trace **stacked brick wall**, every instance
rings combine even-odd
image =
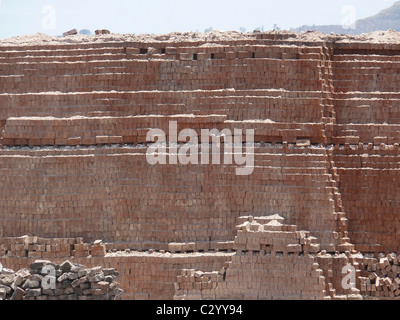
[[[100,266],[103,268],[113,268],[117,270],[119,274],[118,281],[123,291],[122,299],[127,300],[140,300],[144,299],[159,300],[169,300],[173,299],[174,291],[174,284],[182,269],[199,269],[207,271],[217,270],[221,269],[226,261],[230,261],[232,254],[226,253],[180,254],[174,254],[166,252],[132,252],[122,252],[109,253],[104,257],[85,257],[79,258],[71,257],[67,260],[74,264],[80,264],[90,268]],[[32,258],[10,257],[2,257],[0,260],[4,268],[15,270],[26,268],[36,260]],[[64,262],[66,258],[51,258],[52,262],[60,264]]]
[[[150,143],[154,141],[146,138],[150,128],[162,129],[169,140],[170,122],[175,121],[177,124],[178,134],[181,130],[189,128],[195,130],[199,138],[202,134],[201,129],[218,130],[229,129],[233,134],[235,129],[241,128],[243,132],[243,143],[247,142],[245,134],[246,130],[254,130],[254,138],[256,142],[283,142],[296,143],[298,139],[308,139],[315,144],[324,142],[323,124],[304,124],[300,125],[289,123],[271,123],[267,121],[227,121],[225,116],[208,116],[179,115],[175,116],[142,116],[118,118],[113,117],[89,118],[80,117],[76,118],[9,118],[3,131],[2,144],[8,146],[52,146],[114,144],[127,144]]]
[[[74,116],[132,116],[149,114],[154,115],[163,115],[186,114],[206,115],[215,114],[226,115],[227,119],[236,121],[258,119],[268,119],[278,122],[291,122],[308,123],[319,122],[321,114],[320,96],[318,92],[275,90],[235,90],[206,90],[184,91],[134,91],[70,93],[49,93],[45,92],[34,94],[0,94],[0,102],[3,107],[0,111],[0,119],[7,119],[11,117],[45,117],[50,115],[57,118],[66,118]]]
[[[285,148],[268,144],[255,149],[255,176],[235,176],[235,165],[181,165],[177,166],[165,165],[151,166],[146,160],[144,147],[137,147],[120,152],[118,148],[93,150],[89,149],[70,151],[67,156],[62,150],[51,150],[39,152],[31,151],[22,154],[18,151],[9,151],[1,157],[2,169],[8,172],[0,183],[4,213],[1,217],[0,235],[4,237],[32,234],[43,237],[83,237],[86,242],[96,240],[137,242],[150,241],[164,243],[202,241],[229,241],[233,239],[237,218],[243,214],[265,215],[265,213],[277,213],[303,228],[307,227],[319,237],[327,250],[332,251],[339,240],[336,234],[337,217],[333,205],[333,188],[330,175],[326,166],[327,156],[324,148],[299,149],[292,145]],[[25,219],[31,215],[34,219]]]
[[[249,40],[175,43],[166,41],[151,43],[120,42],[14,47],[0,47],[0,171],[3,177],[0,181],[0,237],[7,238],[0,249],[5,262],[26,267],[29,259],[72,255],[73,259],[115,267],[122,275],[121,283],[129,299],[173,298],[175,278],[180,274],[189,291],[204,282],[203,297],[298,298],[309,299],[351,297],[341,286],[341,268],[347,263],[364,268],[371,263],[351,258],[349,251],[354,249],[375,255],[399,251],[396,201],[399,135],[398,85],[399,45],[320,41],[315,43],[290,40],[290,35],[259,34]],[[167,130],[169,120],[178,120],[178,129],[227,128],[255,129],[255,169],[251,176],[235,176],[236,165],[151,165],[146,161],[147,133],[151,128]],[[309,256],[277,256],[251,255],[233,242],[240,215],[252,215],[256,218],[278,213],[286,222],[312,234],[312,242],[318,249]],[[285,292],[273,289],[269,295],[260,291],[259,283],[273,288],[279,281],[282,260],[289,265],[281,272],[294,273],[292,287],[284,283]],[[25,244],[9,238],[25,235],[61,239]],[[106,242],[92,251],[104,254],[105,247],[114,252],[98,257],[87,258],[93,241],[101,238]],[[260,277],[277,273],[276,281],[264,284]],[[147,253],[118,253],[126,248],[133,250],[152,250]],[[216,272],[232,257],[233,262]],[[194,274],[192,270],[204,270],[205,274]],[[308,280],[300,285],[300,274]],[[258,268],[248,269],[250,262]],[[141,271],[132,278],[135,269]]]
[[[148,55],[132,54],[127,54],[126,59],[115,60],[69,61],[58,61],[54,59],[50,61],[32,61],[32,65],[22,62],[15,62],[11,56],[3,62],[1,71],[2,81],[0,88],[1,92],[16,93],[21,92],[21,88],[29,88],[29,92],[55,91],[66,92],[80,92],[97,91],[107,88],[111,90],[182,90],[235,88],[240,89],[282,88],[294,90],[318,90],[319,86],[317,67],[319,61],[315,59],[302,59],[301,49],[288,47],[258,46],[243,48],[239,47],[173,48],[164,55],[157,55],[149,59]],[[285,78],[287,73],[291,73],[291,79]],[[165,58],[170,55],[171,60]]]
[[[366,145],[362,145],[360,150],[359,146],[340,149],[334,151],[334,157],[340,181],[340,190],[347,219],[349,220],[348,227],[349,235],[358,250],[365,252],[396,252],[400,251],[398,231],[400,227],[397,217],[399,213],[398,203],[399,181],[399,151],[388,147],[383,150],[378,147],[369,149]]]
[[[327,268],[327,278],[320,267],[319,260],[326,265],[326,251],[322,256],[316,254],[320,252],[320,245],[316,242],[316,238],[306,231],[297,231],[296,225],[287,225],[283,223],[283,218],[278,215],[264,217],[240,217],[242,224],[237,226],[237,234],[234,247],[238,252],[219,271],[209,272],[184,269],[177,279],[175,286],[175,299],[198,299],[237,300],[248,299],[253,300],[294,299],[299,300],[348,299],[360,299],[361,296],[350,291],[343,295],[336,295],[336,291],[332,287],[332,283],[327,282],[333,273],[333,269],[349,262],[346,256],[340,260],[327,255],[331,262],[331,266]]]

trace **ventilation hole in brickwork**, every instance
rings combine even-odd
[[[283,252],[276,252],[276,257],[283,257]]]
[[[197,54],[193,54],[193,60],[197,61],[198,59],[198,55]]]
[[[247,250],[243,250],[242,253],[242,255],[244,255],[248,253],[248,251]]]
[[[259,255],[260,253],[260,251],[253,250],[253,255]]]
[[[166,49],[164,48],[161,49],[161,54],[166,54]]]
[[[227,253],[229,251],[226,249],[220,249],[219,252]]]
[[[288,256],[291,257],[295,256],[294,255],[294,252],[288,252]]]
[[[252,57],[254,60],[255,56],[255,52],[252,53]]]
[[[212,52],[211,57],[212,60],[215,59],[215,54],[213,53]]]
[[[143,48],[141,49],[140,50],[140,54],[147,54],[148,53],[148,49],[147,48]]]

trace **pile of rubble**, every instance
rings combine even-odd
[[[123,292],[119,284],[116,280],[119,274],[115,269],[107,269],[99,267],[89,268],[66,261],[60,265],[44,260],[37,260],[30,265],[30,270],[24,268],[16,272],[3,268],[0,274],[0,300],[120,300]]]
[[[400,296],[400,256],[398,256],[394,253],[390,253],[385,257],[379,259],[379,262],[367,265],[367,270],[369,273],[369,277],[360,277],[361,294],[371,295],[377,297],[389,297],[391,298]]]

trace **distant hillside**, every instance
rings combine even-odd
[[[400,0],[392,6],[371,17],[364,19],[357,20],[356,25],[356,29],[345,29],[340,25],[302,26],[291,31],[299,32],[311,30],[314,30],[326,33],[330,33],[333,32],[339,34],[353,34],[355,35],[364,33],[368,33],[376,31],[380,31],[393,30],[400,31]]]

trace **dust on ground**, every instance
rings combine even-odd
[[[216,42],[244,40],[255,40],[261,35],[272,35],[283,36],[286,41],[297,41],[311,42],[332,41],[345,43],[350,42],[389,43],[391,44],[396,43],[400,44],[400,32],[390,30],[357,35],[351,35],[327,34],[316,31],[308,31],[297,34],[291,31],[276,31],[244,33],[233,31],[213,31],[205,33],[189,32],[175,32],[160,35],[146,34],[134,35],[136,34],[119,34],[97,35],[81,35],[81,34],[63,37],[63,36],[56,37],[43,33],[21,36],[0,40],[0,46],[23,46],[72,44],[118,42],[134,42],[149,43],[166,42],[170,43],[187,42],[207,42],[211,43]]]

